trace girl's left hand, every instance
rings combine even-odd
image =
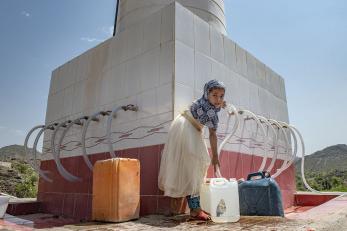
[[[226,101],[223,101],[222,107],[223,109],[227,106]]]
[[[212,157],[211,164],[212,164],[214,168],[214,172],[216,172],[217,168],[217,166],[220,167],[220,163],[217,155],[213,155]]]

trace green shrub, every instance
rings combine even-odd
[[[334,169],[334,170],[327,172],[321,172],[323,173],[311,171],[304,174],[308,183],[312,188],[317,190],[320,191],[336,191],[347,192],[347,171],[343,171]],[[309,191],[304,187],[300,173],[297,173],[296,178],[296,186],[298,191]]]
[[[28,165],[24,163],[19,163],[19,162],[13,165],[13,167],[20,173],[22,180],[21,182],[16,184],[15,187],[15,193],[17,197],[24,198],[34,198],[37,196],[38,176],[36,172]]]

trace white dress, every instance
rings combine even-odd
[[[202,132],[199,132],[192,124],[192,123],[181,115],[178,115],[171,124],[169,131],[168,138],[165,144],[162,154],[159,175],[158,182],[159,188],[163,191],[165,196],[177,198],[189,195],[195,196],[199,195],[200,188],[206,175],[206,173],[211,161],[206,145],[204,141]],[[192,116],[189,110],[188,115]]]

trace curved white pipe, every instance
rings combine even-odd
[[[39,174],[43,179],[49,182],[53,182],[53,180],[45,175],[48,173],[50,172],[48,171],[42,171],[38,165],[37,164],[36,159],[37,161],[36,154],[37,150],[36,150],[38,142],[42,134],[45,130],[49,128],[49,126],[43,126],[45,127],[41,127],[41,129],[38,133],[34,141],[33,148],[33,164],[34,168]],[[28,135],[26,141],[27,142],[29,138],[29,136]],[[26,143],[25,146],[27,146]]]
[[[234,135],[237,130],[239,123],[239,119],[238,112],[236,108],[236,107],[231,104],[228,104],[227,107],[228,116],[228,120],[226,128],[225,133],[226,134],[228,130],[231,116],[234,115],[235,115],[235,121],[231,131],[230,134],[228,134],[219,146],[217,152],[218,156],[220,156],[222,150],[225,145],[230,138]],[[220,173],[220,169],[217,165],[216,172],[217,177],[222,178],[221,171]]]
[[[307,183],[304,172],[304,163],[305,151],[305,147],[303,139],[301,134],[298,129],[291,125],[288,125],[298,134],[301,144],[302,152],[301,169],[301,173],[303,182],[307,189],[309,189],[311,192],[320,193],[320,192],[314,189]]]
[[[89,125],[92,120],[97,121],[99,121],[100,120],[96,117],[102,113],[103,112],[97,112],[90,116],[89,116],[85,123],[83,125],[83,129],[81,139],[82,148],[82,152],[83,158],[86,164],[91,171],[93,171],[93,165],[89,159],[87,153],[85,145],[85,138],[87,131]]]
[[[285,170],[290,167],[295,160],[295,159],[297,155],[297,139],[295,133],[292,128],[288,124],[284,122],[278,121],[280,125],[284,126],[283,127],[288,129],[290,133],[293,138],[294,144],[294,148],[292,152],[292,157],[291,159],[287,161],[285,168],[284,166],[284,170]]]
[[[67,125],[67,126],[63,131],[59,139],[57,148],[56,153],[57,160],[59,160],[57,164],[59,165],[58,170],[58,171],[67,172],[67,171],[63,166],[60,161],[60,154],[62,142],[67,133],[71,127],[75,124],[83,125],[82,124],[80,120],[85,118],[83,117],[80,118],[75,120]]]
[[[230,111],[228,110],[228,120],[225,133],[226,135],[229,125],[230,119],[232,115],[235,115],[235,121],[231,131],[230,134],[228,134],[219,146],[217,153],[219,156],[220,154],[222,149],[230,138],[234,135],[239,125],[239,118],[237,110],[232,104],[228,104],[226,109],[230,109]]]
[[[112,111],[109,116],[107,122],[107,130],[106,134],[108,147],[111,158],[116,158],[116,154],[113,148],[113,145],[111,139],[111,128],[113,117],[115,117],[115,113],[121,109],[122,109],[122,106],[116,106],[116,107],[112,109]]]
[[[273,143],[273,147],[275,147],[274,154],[272,158],[272,160],[270,164],[267,169],[267,172],[270,172],[272,169],[274,165],[277,158],[277,154],[278,150],[277,146],[278,140],[278,134],[274,128],[266,118],[262,116],[258,115],[257,115],[261,122],[263,122],[267,125],[268,129],[271,129],[272,133],[274,136]],[[270,147],[269,150],[268,150],[270,153]],[[269,140],[269,139],[270,138],[266,139]],[[270,142],[269,145],[270,146]]]
[[[289,140],[287,135],[283,128],[277,121],[272,119],[268,119],[268,121],[272,123],[278,127],[281,131],[284,137],[285,143],[285,151],[286,155],[288,153],[290,148],[289,145]],[[281,174],[285,169],[284,169],[286,166],[286,161],[283,161],[283,162],[281,166],[272,176],[272,178],[275,178]]]
[[[51,137],[51,148],[52,152],[57,168],[59,172],[66,180],[71,181],[81,181],[81,178],[77,177],[73,175],[65,169],[61,163],[55,148],[55,139],[57,132],[61,127],[66,126],[66,124],[70,124],[73,122],[71,121],[65,121],[58,124],[58,125],[53,132],[52,136]]]
[[[254,113],[248,110],[239,110],[239,113],[243,114],[244,113],[248,114],[248,115],[254,119],[257,124],[261,129],[260,129],[262,134],[265,140],[266,134],[265,130],[263,126],[263,125],[258,118]],[[264,154],[262,162],[258,170],[259,171],[263,171],[265,167],[267,161],[268,155],[268,154],[265,148],[264,150]]]
[[[117,106],[113,108],[109,115],[107,122],[107,130],[106,134],[108,146],[109,151],[110,155],[112,158],[116,158],[116,153],[115,153],[111,139],[111,128],[113,117],[115,117],[115,113],[122,109],[125,111],[129,110],[134,111],[138,111],[138,107],[132,104],[128,104],[130,105],[122,106]]]
[[[28,141],[31,135],[35,130],[44,128],[46,126],[44,125],[39,125],[34,127],[28,132],[28,133],[25,139],[24,144],[24,150],[26,155],[26,159],[29,164],[36,170],[37,170],[37,164],[35,159],[33,164],[29,158],[29,154],[30,152],[28,146],[27,147]]]

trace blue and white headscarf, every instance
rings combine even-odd
[[[202,124],[208,127],[208,128],[212,128],[217,129],[219,120],[217,113],[218,112],[220,111],[220,108],[217,108],[208,101],[208,96],[210,89],[215,88],[221,88],[225,90],[226,88],[223,82],[221,82],[217,80],[211,80],[205,84],[204,88],[204,92],[203,96],[199,99],[193,102],[190,108],[190,110],[194,118],[196,119]]]

